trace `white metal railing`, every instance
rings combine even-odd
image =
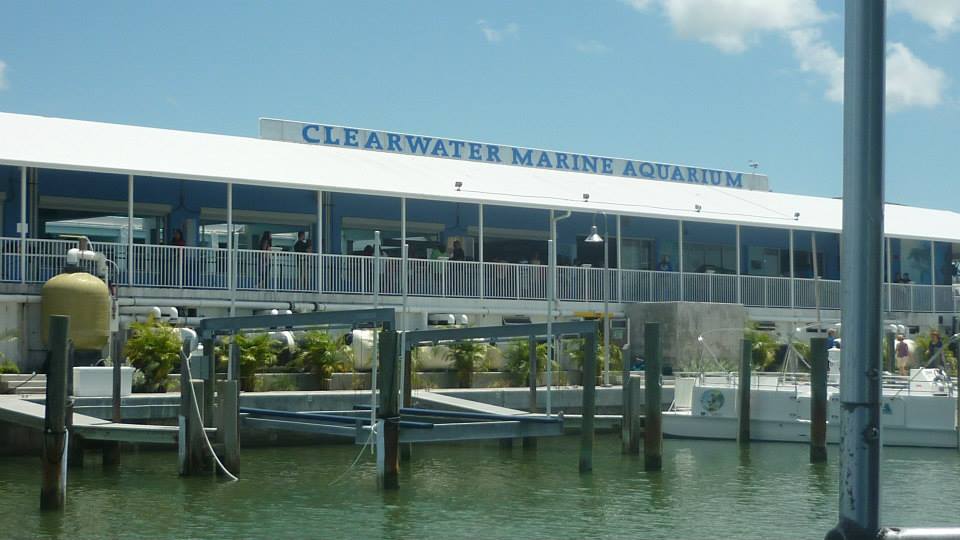
[[[603,268],[559,266],[555,278],[558,299],[565,301],[603,302],[605,288],[611,302],[616,302],[619,290],[624,302],[652,302],[683,301],[718,303],[736,303],[759,307],[840,309],[840,284],[837,280],[700,273],[689,273],[607,269],[605,286]],[[381,295],[402,295],[402,259],[390,257],[380,258],[379,276],[375,276],[374,257],[364,256],[252,250],[235,250],[236,289],[311,293],[372,294],[378,281]],[[444,260],[408,259],[407,292],[413,296],[504,299],[525,300],[545,300],[547,291],[548,267],[544,265]],[[102,252],[117,265],[111,265],[111,280],[117,284],[143,287],[228,290],[229,253],[226,249],[135,244],[130,250],[126,244],[94,242],[91,248]],[[24,263],[23,282],[42,283],[62,270],[67,250],[77,245],[74,241],[26,239],[24,251],[19,238],[0,238],[0,282],[21,282],[20,266]],[[960,312],[960,300],[950,285],[884,284],[883,309],[908,312]]]

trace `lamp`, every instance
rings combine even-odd
[[[589,243],[601,243],[605,240],[598,234],[598,230],[596,225],[592,225],[590,233],[584,240],[584,242]]]
[[[462,185],[463,187],[463,182],[461,181],[455,181],[455,185],[456,191],[461,191]]]

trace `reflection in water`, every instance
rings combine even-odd
[[[98,463],[71,474],[65,514],[41,514],[38,510],[40,472],[37,458],[5,458],[0,464],[0,504],[5,516],[16,516],[17,533],[24,537],[53,538],[148,537],[217,537],[324,538],[382,537],[389,538],[483,538],[498,537],[685,538],[702,536],[706,526],[717,537],[766,538],[820,537],[836,522],[837,486],[836,447],[831,448],[829,464],[810,466],[806,445],[755,443],[741,450],[734,442],[665,440],[663,469],[659,472],[644,472],[642,457],[621,455],[619,436],[597,436],[592,474],[578,474],[578,438],[540,439],[537,452],[500,452],[498,441],[442,445],[417,445],[410,462],[401,463],[401,488],[394,492],[379,492],[372,457],[367,451],[355,468],[347,470],[359,451],[354,445],[292,448],[244,449],[241,481],[232,484],[209,477],[181,479],[175,473],[175,453],[125,454],[117,470],[106,475]],[[950,514],[942,511],[942,501],[960,499],[960,484],[948,480],[956,477],[960,458],[953,450],[883,449],[883,486],[896,494],[883,497],[883,523],[903,526],[949,525]]]

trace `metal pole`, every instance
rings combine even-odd
[[[736,245],[736,273],[737,277],[736,282],[736,291],[737,303],[742,304],[741,287],[741,272],[742,274],[741,261],[742,256],[741,251],[741,228],[740,224],[735,225]]]
[[[679,281],[679,290],[680,294],[679,301],[684,301],[684,287],[683,244],[683,221],[678,219],[678,259]]]
[[[235,316],[236,289],[235,268],[235,255],[234,238],[233,215],[233,183],[228,181],[227,186],[227,247],[228,269],[227,273],[228,279],[228,288],[230,292],[230,299],[229,316]]]
[[[379,356],[382,360],[380,386],[381,399],[377,411],[378,424],[383,430],[382,436],[378,436],[378,441],[383,441],[378,446],[378,465],[382,463],[382,468],[378,467],[378,484],[384,489],[396,489],[400,486],[398,481],[399,461],[399,424],[400,414],[398,384],[397,343],[397,333],[392,330],[383,330],[379,342]]]
[[[885,240],[885,252],[886,272],[887,278],[886,280],[887,312],[893,312],[892,299],[892,285],[893,281],[891,257],[891,240],[888,236]]]
[[[318,190],[316,194],[317,202],[317,233],[314,241],[317,258],[316,276],[317,284],[316,289],[318,293],[323,293],[323,268],[324,264],[323,257],[323,190]]]
[[[608,252],[608,235],[607,216],[605,212],[602,213],[604,224],[604,262],[603,283],[604,305],[603,322],[604,344],[604,352],[603,359],[604,363],[603,380],[603,386],[608,387],[611,385],[610,380],[610,332],[609,309],[609,283]]]
[[[794,229],[789,229],[789,263],[790,267],[789,271],[790,283],[790,304],[792,310],[796,305],[795,290],[796,282],[795,283],[794,264]]]
[[[750,411],[751,389],[752,354],[752,345],[751,341],[744,339],[742,341],[737,398],[738,422],[738,433],[737,440],[740,445],[749,445],[750,439],[750,419],[751,415]]]
[[[841,425],[839,523],[828,537],[847,538],[873,538],[880,528],[880,412],[881,380],[879,366],[881,337],[880,280],[882,267],[884,151],[885,0],[851,0],[846,3],[845,26],[843,225],[841,241],[847,252],[841,260],[841,297],[844,361],[841,365],[840,389]]]
[[[618,213],[615,217],[617,246],[616,247],[617,286],[617,299],[618,303],[623,303],[623,286],[622,263],[622,250],[621,217]]]
[[[553,321],[556,292],[555,288],[556,268],[555,224],[552,219],[553,214],[551,210],[551,238],[548,242],[549,275],[547,284],[548,288],[547,335],[547,365],[545,366],[547,391],[546,396],[546,413],[549,417],[552,412],[551,394],[552,372],[553,348],[553,334],[552,325]]]
[[[399,336],[400,343],[399,352],[402,356],[400,358],[400,373],[399,388],[405,389],[407,371],[405,364],[407,360],[406,334],[409,329],[408,326],[408,256],[407,233],[407,212],[406,197],[401,197],[401,273],[400,271],[402,304],[401,308],[402,326],[398,329],[402,331]]]
[[[811,351],[811,397],[810,404],[811,408],[810,415],[811,423],[810,430],[810,463],[823,463],[827,461],[826,437],[827,433],[827,389],[828,355],[826,345],[826,338],[817,337],[811,339],[810,347]]]
[[[413,379],[412,356],[412,350],[408,348],[403,348],[402,353],[403,357],[401,385],[402,399],[402,407],[407,408],[412,407],[412,393]],[[412,443],[408,443],[400,446],[400,459],[403,461],[410,461],[412,453]]]
[[[644,458],[645,470],[662,470],[662,426],[661,403],[662,381],[662,362],[660,340],[660,324],[649,322],[644,324],[644,344],[646,361],[645,398]]]
[[[821,328],[820,295],[820,288],[816,238],[816,232],[811,232],[812,265],[814,276],[814,285],[816,318],[818,332]]]
[[[27,167],[21,167],[20,204],[20,221],[19,225],[20,241],[20,254],[19,263],[20,283],[26,283],[26,254],[27,222],[26,214],[27,210]]]
[[[381,232],[377,229],[374,233],[374,257],[373,261],[374,265],[373,272],[373,296],[374,308],[379,308],[380,296],[380,279],[381,257]]]
[[[43,438],[43,461],[42,482],[40,502],[41,510],[61,510],[65,503],[67,444],[68,436],[66,429],[68,362],[68,341],[70,317],[61,315],[51,315],[49,325],[50,360],[46,388],[46,401]]]
[[[528,383],[529,388],[528,399],[528,409],[530,413],[537,413],[537,377],[538,373],[537,358],[537,343],[534,335],[528,338],[528,362],[529,366]],[[537,445],[537,439],[534,437],[524,437],[522,441],[524,449],[535,449]]]
[[[594,426],[596,391],[596,367],[597,361],[596,354],[597,338],[595,330],[584,335],[583,371],[582,416],[580,450],[579,469],[580,473],[586,473],[592,471],[592,459],[594,439]]]
[[[135,186],[134,175],[130,174],[128,177],[127,236],[127,286],[133,286],[134,261],[133,247],[134,243],[134,192]]]

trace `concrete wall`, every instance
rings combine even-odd
[[[721,369],[697,339],[702,334],[706,344],[720,362],[724,369],[736,369],[740,351],[740,343],[747,320],[746,309],[738,304],[676,303],[645,303],[628,305],[626,311],[630,324],[631,357],[643,357],[644,345],[644,323],[656,322],[661,324],[661,340],[664,364],[673,366],[674,370],[683,371],[699,370],[702,362],[703,369],[710,371]]]

